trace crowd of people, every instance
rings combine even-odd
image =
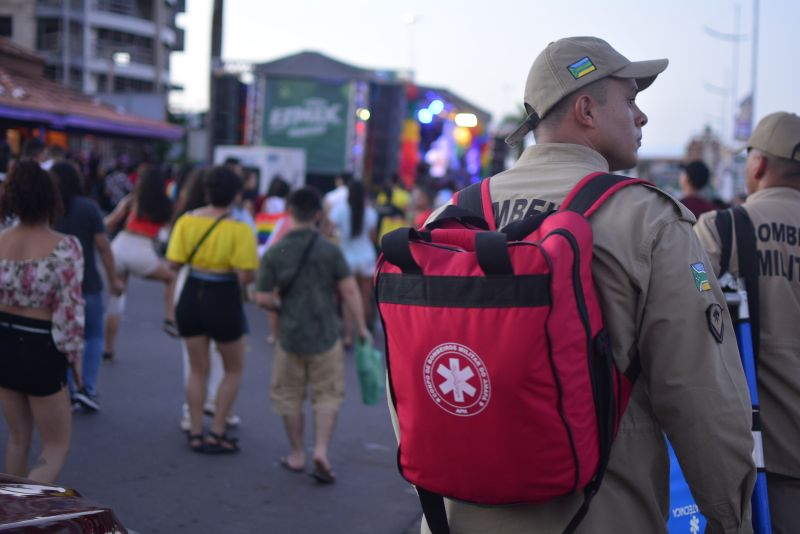
[[[233,159],[220,166],[183,168],[173,174],[161,166],[137,166],[133,175],[116,166],[102,181],[90,177],[62,151],[32,140],[6,173],[0,195],[0,327],[0,402],[8,428],[4,471],[44,482],[55,481],[69,451],[72,413],[99,411],[101,361],[119,358],[115,344],[130,274],[164,284],[163,331],[181,339],[184,355],[186,402],[180,423],[193,453],[231,454],[241,446],[228,430],[240,422],[233,410],[245,368],[244,335],[262,333],[248,324],[242,303],[251,300],[269,313],[273,354],[270,396],[273,410],[282,417],[290,448],[280,465],[295,473],[307,470],[303,403],[309,390],[315,433],[310,475],[323,484],[337,481],[328,450],[344,394],[344,353],[357,341],[372,343],[376,321],[372,283],[381,236],[406,225],[419,227],[436,218],[455,192],[422,179],[410,192],[394,176],[374,192],[343,175],[324,197],[311,186],[294,189],[275,176],[265,197],[258,194],[256,177]],[[603,483],[577,532],[661,532],[665,529],[669,489],[665,434],[670,438],[710,532],[750,532],[750,497],[756,476],[748,392],[725,298],[716,277],[729,269],[717,221],[720,206],[701,197],[711,175],[704,163],[695,161],[685,164],[680,182],[683,203],[651,186],[624,188],[591,216],[594,244],[593,273],[617,368],[633,378],[631,399],[620,422]],[[494,203],[497,226],[561,204],[583,176],[634,168],[647,116],[634,101],[667,67],[666,59],[632,63],[601,39],[582,37],[552,42],[531,66],[524,99],[528,118],[509,139],[513,143],[532,130],[536,141],[509,170],[494,176],[486,192]],[[800,117],[778,112],[761,120],[749,142],[745,174],[750,195],[743,205],[753,220],[759,253],[761,340],[759,367],[765,452],[774,532],[800,532],[800,460],[796,445],[800,426],[797,319],[800,314],[800,252]],[[459,533],[492,532],[500,524],[503,532],[560,531],[580,507],[584,497],[577,493],[552,503],[514,507],[484,507],[447,499],[445,520]],[[255,221],[261,212],[280,218],[264,247],[259,247]],[[34,428],[41,437],[41,451],[32,467],[28,462]]]
[[[4,265],[0,301],[4,332],[0,403],[10,428],[5,471],[52,483],[64,462],[69,445],[71,413],[91,414],[101,410],[101,362],[120,358],[116,343],[125,307],[128,282],[130,275],[164,284],[164,310],[153,309],[167,335],[181,338],[186,396],[180,423],[192,451],[212,454],[237,452],[239,444],[229,433],[241,420],[233,411],[244,367],[244,337],[250,330],[242,304],[252,297],[270,314],[269,341],[277,346],[271,396],[274,409],[284,418],[291,451],[280,463],[294,472],[305,468],[302,398],[308,386],[317,428],[311,474],[322,483],[336,480],[327,451],[344,391],[344,351],[353,348],[354,339],[372,339],[375,322],[372,288],[379,226],[390,229],[420,216],[395,179],[378,205],[361,182],[338,177],[339,187],[323,198],[312,188],[293,189],[279,176],[273,177],[264,195],[259,195],[254,175],[232,158],[219,167],[185,166],[172,172],[165,166],[137,164],[132,174],[115,164],[102,181],[88,179],[79,162],[59,147],[46,147],[35,137],[25,144],[21,157],[11,162],[2,182],[2,234],[0,264]],[[282,229],[273,233],[266,247],[257,247],[255,219],[262,213],[277,216]],[[27,465],[33,426],[42,434],[42,450],[33,469]],[[19,247],[14,240],[42,234],[37,248]],[[22,348],[37,346],[36,358],[23,357]],[[309,236],[324,235],[313,248],[305,251]],[[44,330],[53,332],[48,346]],[[42,358],[50,363],[38,370]],[[301,369],[312,361],[320,365]]]

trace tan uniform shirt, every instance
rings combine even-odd
[[[754,225],[759,262],[759,283],[761,339],[758,367],[758,386],[766,467],[768,471],[800,479],[800,190],[783,187],[771,187],[750,195],[744,206]],[[720,240],[715,224],[716,212],[702,215],[695,228],[711,259],[714,271],[718,273],[721,251]],[[730,266],[731,275],[738,276],[738,259],[734,236]]]
[[[722,343],[711,334],[705,313],[710,306],[725,301],[713,274],[709,276],[710,288],[701,292],[696,285],[690,265],[709,261],[691,227],[695,217],[668,195],[651,188],[633,186],[619,192],[591,217],[594,236],[593,272],[618,366],[624,370],[638,353],[642,368],[613,447],[606,477],[578,531],[583,534],[665,533],[669,510],[669,462],[664,433],[670,437],[700,509],[709,521],[708,533],[750,533],[750,497],[755,478],[749,397],[729,316],[725,311]],[[589,173],[608,170],[608,164],[600,154],[582,145],[548,144],[529,147],[514,167],[492,178],[491,193],[499,225],[530,215],[560,205],[576,182]],[[582,501],[582,495],[572,495],[549,503],[511,507],[482,507],[446,500],[452,534],[538,534],[561,533]],[[423,521],[422,533],[429,532]]]

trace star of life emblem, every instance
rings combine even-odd
[[[423,377],[426,388],[431,398],[440,408],[453,415],[460,416],[473,416],[484,410],[490,401],[491,393],[491,386],[488,372],[484,363],[474,351],[463,345],[455,343],[444,343],[434,348],[425,359],[423,369]]]

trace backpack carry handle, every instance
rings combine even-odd
[[[514,275],[513,266],[508,252],[506,235],[499,232],[484,231],[475,233],[475,241],[474,248],[479,266],[487,276],[504,275]],[[404,274],[422,274],[422,269],[414,258],[410,246],[412,240],[425,241],[430,241],[432,233],[409,228],[400,228],[385,235],[381,242],[384,258],[401,269]]]
[[[422,271],[413,256],[410,249],[410,239],[413,237],[421,238],[423,234],[411,228],[404,227],[385,234],[381,241],[381,249],[386,260],[397,266],[406,274],[421,274]]]
[[[513,275],[514,272],[507,246],[507,240],[505,234],[498,232],[490,232],[476,232],[475,237],[475,249],[478,262],[482,270],[487,276],[504,275]]]

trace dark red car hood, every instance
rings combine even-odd
[[[75,490],[36,482],[0,473],[0,531],[28,531],[45,533],[68,532],[79,532],[83,534],[127,534],[127,530],[122,525],[110,508],[98,505],[85,498]]]

